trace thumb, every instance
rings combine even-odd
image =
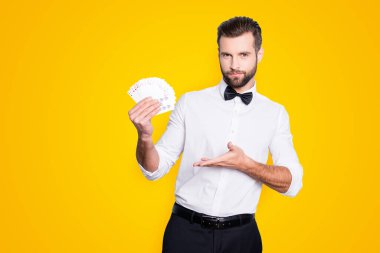
[[[229,144],[227,146],[229,150],[233,150],[234,148],[234,146],[231,141],[227,143]]]

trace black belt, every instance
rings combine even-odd
[[[241,214],[225,217],[220,217],[212,216],[196,212],[182,206],[176,203],[175,203],[173,207],[172,213],[188,220],[192,223],[194,222],[200,224],[203,228],[220,229],[224,229],[243,225],[252,222],[255,218],[255,214]]]

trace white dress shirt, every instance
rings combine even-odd
[[[221,217],[244,213],[255,213],[262,189],[262,183],[236,169],[220,167],[192,167],[193,163],[204,157],[213,158],[228,152],[227,144],[229,141],[238,146],[252,159],[258,162],[266,164],[270,150],[274,165],[286,166],[292,174],[292,182],[287,192],[280,194],[293,197],[298,193],[302,186],[303,169],[293,146],[288,114],[284,106],[269,99],[256,91],[256,83],[250,90],[253,94],[253,98],[250,104],[245,105],[238,96],[231,100],[224,100],[224,92],[227,85],[222,78],[218,85],[197,91],[187,92],[179,98],[171,114],[166,130],[155,146],[159,156],[159,165],[157,171],[149,172],[139,165],[145,177],[150,180],[156,180],[164,176],[176,162],[183,151],[182,159],[176,181],[175,194],[175,201],[179,204],[198,212]]]

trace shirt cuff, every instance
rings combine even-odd
[[[159,157],[159,164],[157,170],[156,170],[153,172],[151,172],[147,170],[138,162],[138,166],[139,166],[144,176],[149,180],[154,181],[162,177],[169,171],[169,167],[165,162],[166,159],[167,161],[167,158],[164,153],[164,152],[161,151],[160,147],[158,147],[157,145],[155,146]]]
[[[279,193],[283,195],[283,196],[294,197],[296,196],[302,187],[303,186],[302,181],[303,173],[303,169],[301,165],[299,164],[295,164],[293,165],[288,166],[286,165],[280,165],[288,168],[292,176],[292,180],[290,185],[288,189],[285,193]]]
[[[153,172],[151,172],[147,170],[139,163],[138,164],[138,165],[140,168],[143,174],[148,180],[152,180],[153,181],[158,179],[159,178],[158,176],[160,172],[160,167],[158,167],[158,169]]]

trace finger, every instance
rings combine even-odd
[[[203,158],[202,157],[201,161],[197,162],[196,165],[197,166],[204,166],[217,165],[217,163],[224,162],[222,161],[226,160],[226,156],[229,154],[227,153],[224,154],[218,157],[211,159],[205,158],[208,160],[203,160]]]
[[[201,161],[199,164],[199,166],[208,166],[217,165],[221,162],[225,160],[224,157],[224,155],[218,157],[213,159],[209,159],[205,161]]]
[[[161,110],[161,106],[159,105],[158,107],[154,109],[144,117],[141,121],[142,124],[146,122],[147,121],[148,121],[154,116]]]
[[[216,162],[212,160],[207,161],[199,162],[200,163],[196,166],[204,167],[205,166],[212,166],[216,165]]]
[[[147,97],[138,102],[130,111],[132,113],[134,113],[142,104],[146,103],[146,101],[152,100],[152,97],[148,96],[150,97]]]
[[[131,114],[135,113],[135,112],[149,101],[153,100],[152,97],[148,96],[150,97],[147,97],[138,102],[129,112]]]
[[[130,117],[132,120],[139,117],[140,119],[146,116],[149,110],[149,113],[153,106],[153,108],[160,106],[160,102],[157,100],[152,100],[147,102],[138,109],[133,113],[130,116]],[[140,116],[143,115],[143,117]]]
[[[193,163],[193,167],[201,167],[206,166],[200,161]]]
[[[158,100],[154,99],[147,99],[147,100],[137,106],[136,107],[135,109],[134,107],[132,112],[130,112],[130,116],[132,116],[132,117],[149,107],[153,105],[154,104],[158,104],[159,102]]]
[[[143,111],[135,118],[135,122],[137,122],[144,123],[145,121],[144,119],[148,117],[151,114],[153,115],[149,117],[152,118],[151,117],[155,114],[152,114],[156,111],[160,109],[160,104],[153,105],[147,108]]]
[[[214,164],[213,160],[208,160],[206,161],[202,160],[197,162],[193,165],[201,167],[203,166],[210,165]]]
[[[210,159],[206,157],[202,157],[200,161],[193,163],[193,167],[199,165],[202,161],[206,161]]]

